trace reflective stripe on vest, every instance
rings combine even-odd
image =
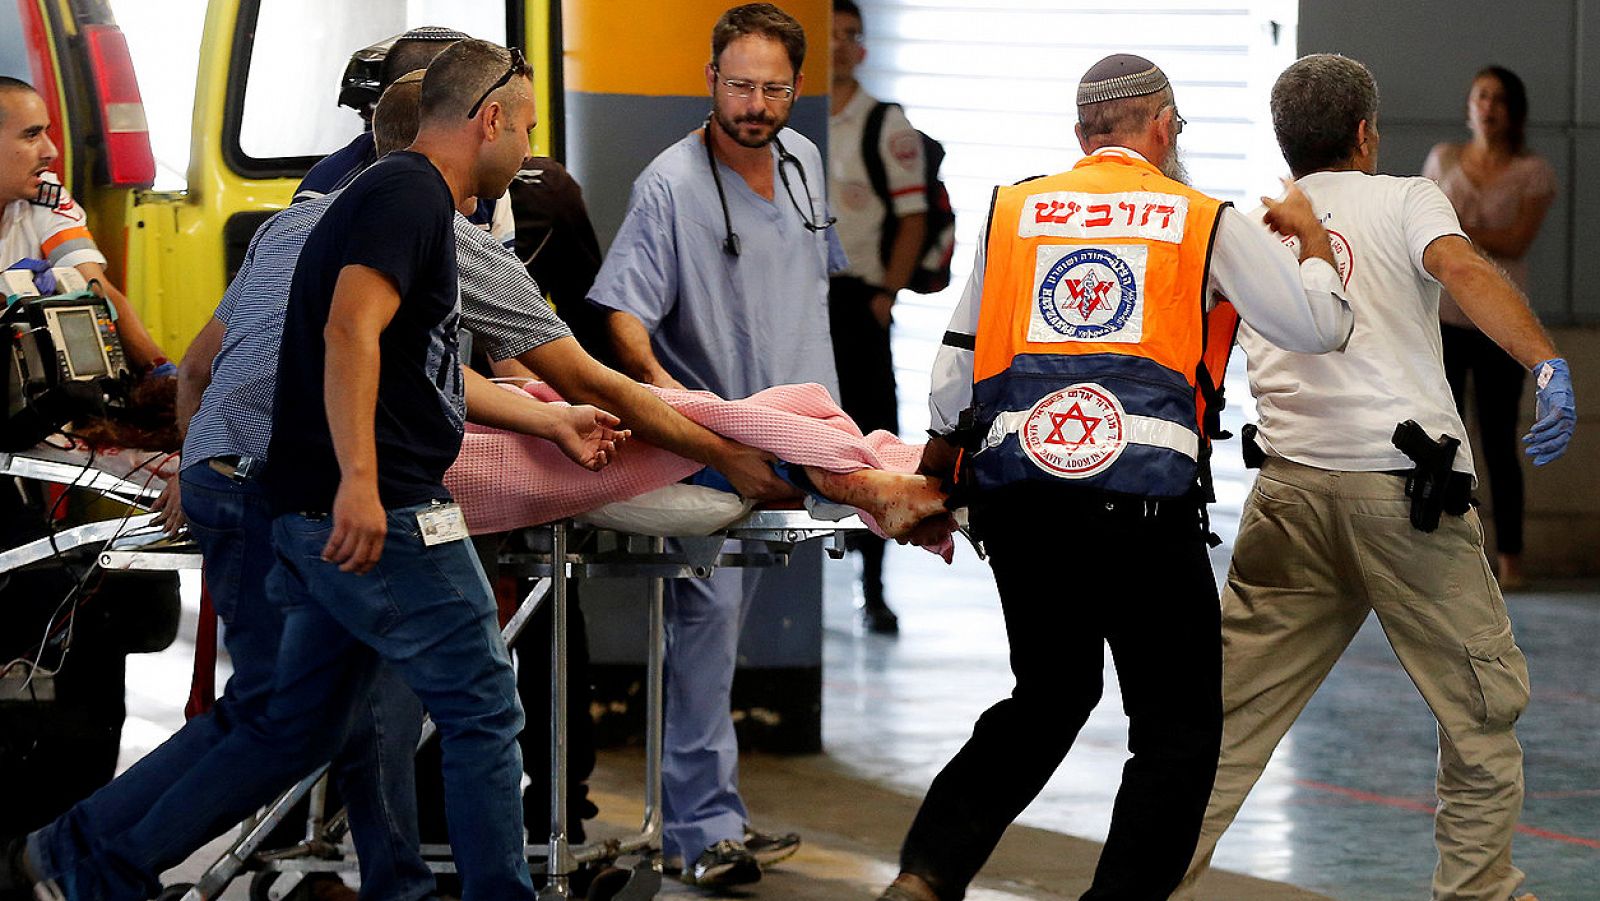
[[[1220,375],[1231,337],[1230,308],[1208,317],[1206,299],[1210,248],[1223,204],[1166,177],[1146,162],[1116,151],[1084,158],[1071,171],[997,190],[991,215],[974,364],[974,422],[982,438],[967,464],[979,490],[1023,480],[1064,480],[1104,490],[1155,497],[1181,496],[1191,491],[1206,445],[1202,432],[1207,408],[1197,374],[1203,367]]]

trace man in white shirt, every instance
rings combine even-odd
[[[1324,53],[1302,58],[1282,73],[1271,94],[1274,126],[1287,163],[1328,229],[1357,324],[1343,353],[1316,357],[1274,347],[1249,323],[1240,333],[1260,417],[1258,442],[1266,460],[1244,510],[1223,600],[1224,732],[1220,765],[1196,856],[1177,896],[1185,897],[1278,743],[1371,611],[1377,613],[1392,647],[1437,719],[1439,739],[1436,832],[1440,855],[1432,886],[1434,899],[1507,901],[1523,879],[1509,857],[1523,793],[1522,755],[1512,727],[1529,698],[1527,667],[1484,555],[1481,524],[1467,502],[1473,468],[1465,443],[1439,484],[1445,505],[1433,526],[1408,500],[1406,473],[1416,465],[1396,444],[1396,424],[1412,419],[1429,435],[1465,436],[1442,366],[1437,309],[1441,284],[1486,334],[1536,375],[1539,418],[1528,438],[1537,465],[1561,456],[1575,424],[1570,375],[1518,290],[1465,239],[1449,201],[1430,180],[1377,176],[1377,87],[1364,65]]]
[[[177,367],[169,363],[144,326],[129,300],[111,283],[105,271],[106,258],[100,253],[88,228],[84,210],[48,170],[57,157],[57,148],[48,135],[49,115],[42,98],[29,84],[9,77],[0,77],[0,205],[0,269],[10,268],[24,259],[44,260],[54,267],[76,268],[87,280],[97,280],[116,309],[119,334],[129,361],[136,371],[145,372],[164,366],[161,375],[173,375]]]
[[[865,60],[861,11],[853,0],[834,0],[832,44],[833,67],[829,127],[829,204],[838,219],[835,227],[849,263],[831,277],[829,288],[830,328],[839,380],[841,406],[865,433],[877,429],[898,432],[897,396],[890,342],[891,309],[898,291],[911,280],[926,231],[925,165],[921,135],[911,127],[899,105],[882,103],[855,81],[855,69]],[[886,542],[865,534],[850,543],[863,556],[863,619],[868,629],[881,634],[896,634],[899,621],[884,599],[882,571]],[[865,148],[866,128],[875,115],[879,125],[876,146]],[[880,186],[869,173],[874,164],[882,175]]]
[[[1078,86],[1078,138],[1085,157],[1071,171],[997,189],[969,282],[936,359],[932,382],[932,433],[920,466],[925,474],[955,478],[970,500],[973,524],[990,552],[1017,680],[1012,694],[983,713],[966,745],[935,779],[902,847],[900,874],[879,901],[959,900],[1011,821],[1031,802],[1065,756],[1101,695],[1105,646],[1111,647],[1129,721],[1131,758],[1124,769],[1103,853],[1085,901],[1162,898],[1177,885],[1196,841],[1221,737],[1221,654],[1218,607],[1202,511],[1207,499],[1206,461],[1219,401],[1207,372],[1222,372],[1237,315],[1280,344],[1313,354],[1337,349],[1348,339],[1352,319],[1339,287],[1329,235],[1298,190],[1273,205],[1273,228],[1304,241],[1300,261],[1259,224],[1176,180],[1177,137],[1183,126],[1167,76],[1148,59],[1119,53],[1092,66]]]

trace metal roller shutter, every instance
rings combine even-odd
[[[956,209],[958,242],[952,288],[937,296],[902,295],[896,314],[895,348],[904,430],[911,436],[925,428],[928,375],[935,349],[970,268],[973,245],[994,185],[1069,168],[1081,155],[1074,135],[1076,82],[1089,65],[1109,52],[1134,52],[1155,60],[1174,81],[1178,107],[1189,123],[1180,144],[1194,186],[1250,210],[1260,193],[1276,192],[1285,168],[1272,136],[1267,100],[1273,79],[1295,56],[1296,1],[1231,3],[1173,0],[1113,6],[1058,0],[863,0],[867,57],[857,76],[873,95],[902,103],[913,124],[944,143],[948,152],[942,171]]]

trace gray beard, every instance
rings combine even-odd
[[[1175,146],[1160,168],[1163,175],[1182,184],[1191,186],[1187,170],[1183,162],[1181,153]]]

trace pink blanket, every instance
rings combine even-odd
[[[470,424],[458,459],[446,475],[446,485],[462,507],[472,533],[494,532],[555,521],[678,482],[702,468],[701,464],[633,439],[623,446],[614,462],[596,474],[566,459],[551,442]],[[814,383],[774,387],[739,401],[728,401],[709,393],[649,388],[685,417],[735,441],[768,451],[788,462],[840,473],[872,468],[903,472],[915,471],[922,446],[905,444],[885,430],[865,436],[832,400],[826,389]],[[534,382],[527,391],[546,402],[562,400],[546,385]]]

